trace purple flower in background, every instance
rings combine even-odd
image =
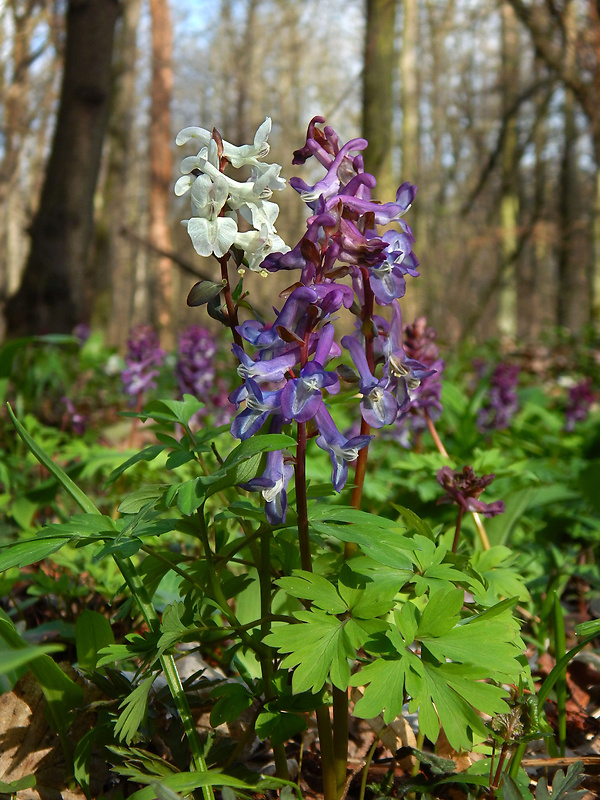
[[[166,355],[165,351],[160,348],[157,334],[149,325],[138,325],[131,332],[127,344],[128,349],[125,358],[127,366],[121,375],[126,393],[134,397],[141,397],[146,390],[157,387],[154,379],[159,373],[159,368],[162,364]]]
[[[483,432],[504,429],[508,427],[512,418],[519,408],[519,403],[516,391],[520,369],[518,365],[500,363],[496,367],[491,377],[489,390],[486,404],[478,413],[477,422],[478,428]]]
[[[437,472],[437,481],[446,492],[444,496],[437,500],[437,504],[454,503],[464,511],[476,512],[488,517],[493,517],[505,511],[505,505],[503,501],[498,501],[488,504],[483,502],[478,499],[482,492],[495,478],[494,474],[485,475],[478,479],[471,466],[465,466],[461,472],[452,470],[449,466],[444,466]]]
[[[418,361],[428,368],[435,371],[422,378],[420,384],[410,391],[411,402],[410,407],[399,416],[395,432],[396,437],[404,447],[410,447],[413,441],[413,436],[426,428],[426,415],[434,422],[441,416],[442,410],[441,396],[442,388],[441,377],[446,364],[439,356],[439,348],[435,342],[436,334],[434,329],[427,326],[425,317],[420,317],[404,327],[404,348],[407,356]]]
[[[188,393],[204,401],[214,388],[215,378],[214,357],[217,351],[215,342],[209,330],[197,325],[192,325],[179,335],[178,356],[175,371],[181,395]]]
[[[596,395],[592,388],[592,382],[591,377],[588,377],[569,389],[566,410],[566,422],[564,428],[568,433],[573,431],[577,422],[582,422],[587,418],[590,408],[596,397]]]
[[[61,398],[66,408],[65,414],[63,416],[63,429],[69,422],[72,432],[78,435],[82,435],[85,432],[87,420],[85,415],[77,411],[72,401],[68,397],[64,396]]]
[[[84,344],[90,336],[91,332],[90,326],[85,323],[80,323],[74,327],[72,332],[74,337],[78,338],[81,344]]]

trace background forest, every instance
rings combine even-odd
[[[598,5],[590,0],[372,0],[211,0],[182,2],[127,0],[4,0],[0,8],[0,288],[6,336],[70,331],[81,322],[105,332],[107,344],[122,348],[133,323],[150,323],[159,329],[162,343],[171,347],[178,332],[198,317],[184,302],[195,276],[214,273],[213,262],[195,256],[179,220],[186,212],[172,192],[178,161],[173,135],[185,125],[216,126],[231,142],[248,142],[266,115],[273,117],[273,158],[282,162],[287,179],[295,173],[286,153],[302,143],[308,119],[321,113],[346,139],[361,134],[371,141],[369,170],[377,176],[380,196],[391,198],[401,180],[418,184],[419,193],[408,220],[414,228],[423,277],[404,306],[406,319],[423,312],[445,343],[503,335],[521,348],[560,325],[577,336],[593,321],[600,291],[600,22]],[[290,190],[282,195],[281,236],[296,242],[306,216],[299,198]],[[272,285],[261,289],[272,300]]]

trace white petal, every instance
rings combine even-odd
[[[176,145],[182,145],[191,139],[200,139],[204,146],[207,146],[211,138],[211,133],[205,129],[198,127],[187,127],[179,132],[176,137]]]
[[[176,196],[181,196],[187,192],[191,188],[193,183],[194,183],[195,177],[190,175],[184,175],[176,181],[174,188],[174,192]]]
[[[208,220],[202,218],[194,217],[188,221],[187,228],[194,248],[198,254],[205,257],[210,256],[213,251],[212,245],[209,239]]]
[[[214,239],[214,253],[219,258],[225,255],[229,250],[233,243],[238,232],[236,223],[233,219],[226,217],[220,217],[208,224],[216,226],[216,235]]]

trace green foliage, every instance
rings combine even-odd
[[[205,745],[194,739],[194,717],[189,709],[200,691],[213,728],[245,720],[247,740],[255,735],[280,748],[305,731],[311,714],[330,701],[332,689],[358,688],[353,714],[366,719],[382,716],[386,725],[408,711],[417,713],[419,733],[434,746],[442,729],[453,748],[468,750],[481,743],[510,741],[518,753],[496,796],[517,799],[528,795],[516,776],[522,746],[549,726],[530,712],[532,683],[523,657],[524,641],[542,647],[553,606],[575,576],[587,581],[591,598],[600,593],[595,564],[574,557],[583,543],[591,552],[600,532],[596,486],[600,456],[592,444],[600,439],[593,420],[585,435],[591,455],[584,453],[583,433],[563,434],[561,411],[533,387],[524,391],[522,406],[510,430],[481,434],[474,425],[484,388],[467,389],[463,375],[443,389],[447,412],[438,425],[456,467],[470,462],[478,472],[498,475],[483,499],[505,499],[506,513],[483,522],[492,547],[484,549],[470,515],[465,515],[458,551],[452,552],[456,509],[435,504],[441,493],[435,475],[448,460],[428,450],[428,433],[423,434],[423,452],[407,452],[391,441],[372,441],[364,510],[356,510],[332,493],[326,466],[309,463],[308,514],[313,571],[301,569],[292,487],[286,525],[268,526],[259,493],[247,493],[238,487],[262,473],[267,452],[283,449],[292,463],[297,440],[284,434],[258,434],[241,443],[231,442],[226,426],[196,426],[197,398],[155,399],[128,417],[143,420],[155,439],[137,451],[102,448],[87,440],[74,441],[27,415],[24,426],[8,411],[21,440],[4,436],[7,457],[0,461],[0,508],[5,535],[0,546],[0,594],[5,595],[13,620],[0,619],[2,688],[7,690],[28,667],[39,681],[77,782],[89,798],[92,755],[99,750],[117,773],[140,786],[133,797],[177,797],[199,790],[210,800],[211,786],[229,786],[239,797],[283,784],[248,780],[211,768],[234,761],[235,744]],[[457,774],[451,761],[417,750],[422,772],[393,787],[396,795],[430,794],[451,783],[462,784],[474,797],[489,784],[489,772]],[[82,698],[81,690],[49,655],[65,649],[108,698],[100,706],[99,724],[70,749],[67,735]],[[15,624],[19,617],[10,599],[26,581],[25,611],[52,596],[61,644],[38,644]],[[540,708],[576,651],[596,640],[600,626],[594,619],[576,627],[580,639],[539,687]],[[551,792],[540,782],[536,800],[578,798],[581,771],[556,774]],[[21,406],[20,394],[11,392],[10,374],[24,343],[0,357],[0,386]],[[198,672],[182,684],[174,664],[191,653],[199,653]],[[153,736],[161,736],[176,755],[171,764],[151,752]],[[510,735],[501,726],[511,716],[527,717],[527,725]],[[34,459],[45,469],[39,484]],[[521,635],[519,617],[530,618]],[[85,578],[69,581],[69,571]]]

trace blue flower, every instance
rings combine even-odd
[[[242,393],[238,390],[230,395],[230,401],[239,404],[245,396],[246,407],[232,420],[231,432],[234,437],[244,440],[258,432],[271,413],[278,412],[280,408],[280,400],[281,390],[263,392],[258,384],[251,378],[247,378],[244,385],[244,392]]]
[[[316,415],[316,423],[321,434],[315,439],[318,446],[329,453],[333,468],[331,477],[334,489],[339,492],[344,488],[348,476],[348,462],[354,461],[358,456],[358,452],[369,444],[373,436],[360,435],[347,439],[338,429],[324,404],[321,405]]]
[[[359,342],[351,336],[342,337],[342,345],[350,351],[354,363],[359,373],[359,387],[363,396],[360,405],[362,417],[371,427],[378,428],[392,424],[396,418],[398,411],[398,404],[391,392],[387,390],[385,383],[377,379],[372,373],[368,365],[365,353]]]

